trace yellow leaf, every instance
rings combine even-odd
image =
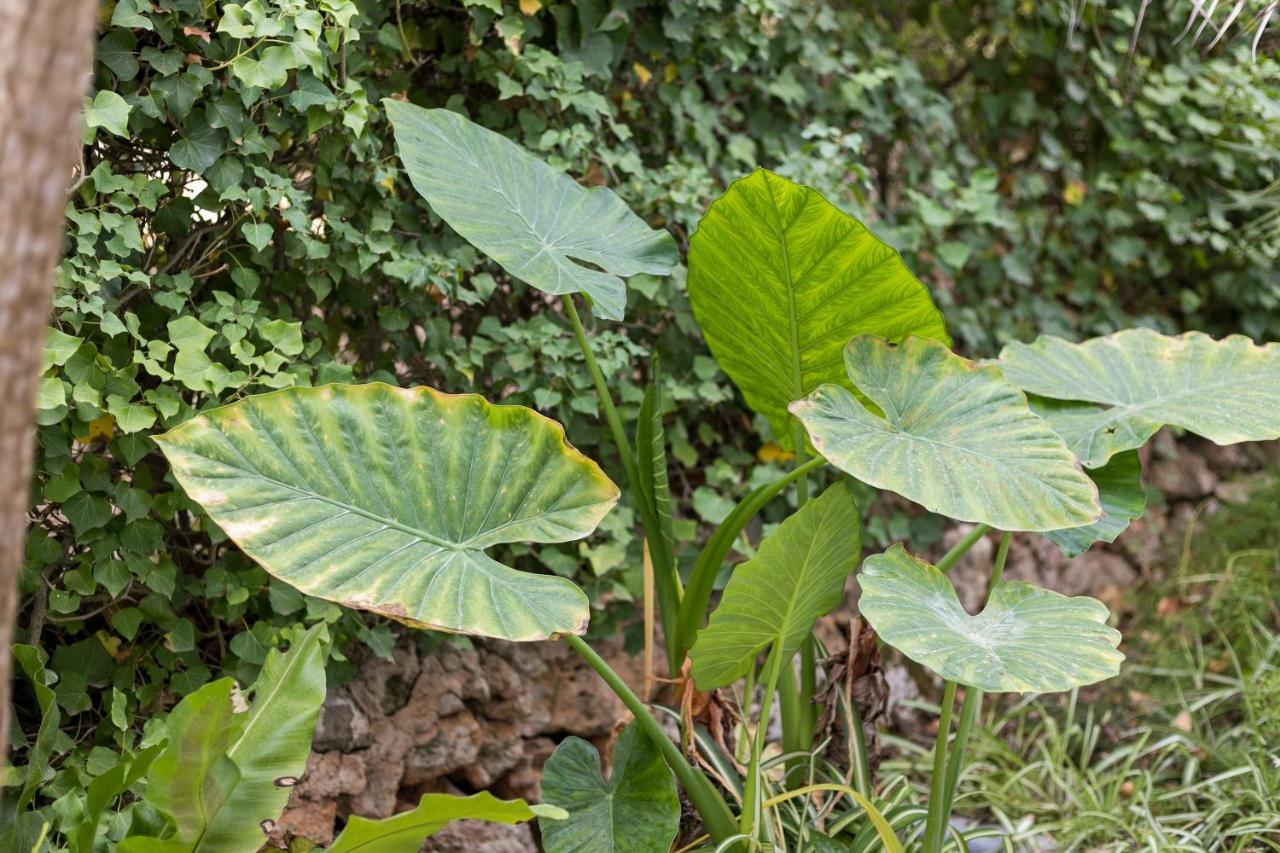
[[[762,462],[768,463],[773,462],[783,462],[792,460],[794,457],[794,452],[783,451],[779,445],[775,442],[768,442],[761,446],[757,453],[758,459]]]
[[[652,78],[653,73],[645,66],[637,62],[633,64],[632,70],[640,81],[642,86],[648,84]]]
[[[394,189],[395,180],[392,176],[389,175],[382,180],[379,182],[389,190]]]
[[[538,0],[519,0],[519,7],[522,13],[527,16],[533,16],[542,9],[542,3]]]
[[[1065,203],[1072,206],[1078,206],[1083,203],[1087,192],[1087,187],[1085,183],[1078,179],[1071,179],[1063,189],[1062,197]]]
[[[678,75],[678,67],[673,63],[668,63],[664,69],[664,78],[665,82],[670,83],[676,79]]]
[[[105,413],[98,418],[88,423],[87,435],[75,437],[77,441],[83,444],[87,444],[98,438],[109,440],[114,436],[114,418],[109,413]]]

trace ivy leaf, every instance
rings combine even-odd
[[[115,91],[103,90],[96,93],[91,101],[86,99],[85,120],[87,128],[103,128],[116,136],[129,137],[128,120],[132,107]]]
[[[621,321],[627,298],[622,278],[641,273],[667,275],[677,262],[676,244],[667,232],[652,230],[612,192],[602,187],[585,188],[506,138],[446,109],[426,109],[389,99],[383,102],[394,129],[398,150],[413,185],[452,228],[514,276],[548,294],[586,293],[597,316]]]
[[[241,232],[254,249],[261,251],[267,248],[274,233],[272,228],[268,223],[246,222],[241,227]]]
[[[211,166],[222,155],[224,148],[224,131],[210,127],[203,119],[198,117],[191,121],[184,137],[173,144],[169,152],[171,162],[178,168],[201,174]]]
[[[539,819],[546,853],[594,853],[601,850],[616,853],[645,853],[669,849],[679,828],[680,808],[674,778],[657,749],[633,721],[619,736],[613,748],[611,777],[606,781],[601,770],[599,754],[591,744],[574,736],[562,741],[544,766],[542,781],[543,800],[568,812],[567,820]]]
[[[1069,597],[1022,582],[997,583],[983,612],[972,616],[963,609],[950,582],[938,569],[907,553],[900,544],[867,559],[859,576],[861,591],[859,608],[882,640],[945,679],[988,692],[1060,692],[1116,676],[1124,656],[1116,649],[1121,635],[1105,623],[1110,613],[1104,604],[1089,597]]]

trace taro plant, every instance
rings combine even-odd
[[[1165,423],[1226,443],[1280,437],[1280,346],[1134,330],[1076,345],[1052,338],[1008,346],[996,363],[978,364],[953,354],[942,315],[894,250],[812,190],[761,169],[736,182],[710,208],[689,244],[687,291],[712,354],[795,460],[790,472],[748,494],[706,538],[691,566],[677,564],[657,367],[633,433],[625,430],[574,299],[580,294],[602,322],[624,314],[627,275],[670,273],[678,258],[670,235],[650,228],[607,189],[583,187],[507,140],[449,111],[387,101],[401,157],[414,185],[448,224],[520,281],[560,298],[567,326],[579,344],[646,539],[669,670],[681,697],[736,686],[743,720],[735,747],[718,742],[677,712],[683,738],[671,740],[654,714],[586,642],[588,600],[573,583],[502,563],[505,543],[560,543],[588,536],[621,495],[599,466],[568,445],[560,425],[528,409],[422,388],[345,384],[283,390],[207,412],[156,438],[181,486],[238,545],[273,575],[309,594],[386,616],[411,627],[516,641],[562,638],[593,667],[636,717],[616,746],[608,780],[592,747],[571,737],[547,762],[543,794],[567,819],[541,823],[548,851],[661,851],[673,844],[679,827],[677,784],[699,815],[708,845],[718,849],[940,850],[958,839],[948,820],[966,746],[983,693],[1064,691],[1114,676],[1122,659],[1104,604],[1001,578],[1013,532],[1044,533],[1070,554],[1116,536],[1144,507],[1136,449]],[[853,746],[849,781],[823,779],[806,760],[817,743],[815,621],[834,607],[860,564],[860,612],[885,642],[936,673],[944,683],[929,800],[922,806],[873,784],[865,751]],[[975,529],[933,566],[900,544],[863,560],[854,481],[895,493]],[[984,605],[976,615],[963,609],[945,573],[968,548],[993,529],[1001,536]],[[715,582],[747,524],[768,503],[789,491],[797,507],[732,573],[714,610]],[[773,708],[780,709],[783,758],[765,756]]]

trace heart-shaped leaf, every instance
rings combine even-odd
[[[679,828],[680,808],[675,781],[657,749],[634,721],[618,736],[613,749],[611,778],[605,781],[596,748],[578,737],[565,738],[546,762],[541,782],[543,801],[567,811],[567,820],[538,820],[546,853],[647,853],[669,849]]]
[[[1007,379],[1031,394],[1078,403],[1045,406],[1042,412],[1087,467],[1100,467],[1116,453],[1142,446],[1163,424],[1176,426],[1220,444],[1280,438],[1280,344],[1258,345],[1238,334],[1219,341],[1196,331],[1171,338],[1148,329],[1131,329],[1076,344],[1046,334],[1030,344],[1010,343],[1002,351],[999,362]]]
[[[492,405],[477,395],[448,395],[426,388],[407,389],[373,384],[285,390],[251,398],[201,415],[156,439],[184,488],[242,548],[272,574],[311,595],[383,614],[412,626],[515,640],[532,640],[585,631],[589,605],[583,592],[565,578],[518,572],[488,557],[483,549],[506,542],[560,542],[587,536],[618,499],[618,490],[597,465],[567,444],[560,425],[524,407]]]
[[[707,627],[700,632],[690,654],[693,676],[698,688],[705,691],[731,683],[748,672],[765,646],[781,645],[783,666],[808,636],[815,620],[841,603],[846,577],[856,569],[860,555],[860,517],[848,480],[834,485],[816,499],[807,503],[762,541],[756,556],[736,568]]]
[[[937,513],[960,520],[986,523],[1001,530],[1047,530],[1093,523],[1101,514],[1097,491],[1061,438],[1028,408],[1025,395],[1002,377],[995,367],[978,365],[953,354],[941,342],[909,337],[898,346],[875,336],[854,337],[844,352],[849,380],[883,412],[883,416],[871,411],[843,386],[825,385],[790,407],[803,423],[816,449],[830,462],[865,483],[896,492]]]
[[[587,293],[597,316],[621,321],[627,294],[622,278],[640,273],[667,275],[678,261],[675,242],[667,232],[650,229],[616,194],[603,187],[585,187],[538,159],[517,144],[447,109],[427,109],[389,99],[383,101],[394,128],[398,150],[413,185],[432,207],[460,235],[500,264],[508,273],[549,294]]]
[[[937,568],[907,553],[900,544],[867,559],[859,576],[861,591],[859,609],[883,640],[947,680],[991,692],[1059,692],[1117,676],[1123,656],[1117,649],[1121,634],[1106,625],[1109,610],[1098,600],[1086,597],[1069,597],[1022,582],[997,583],[984,610],[975,616],[964,611],[950,582]]]
[[[524,822],[545,813],[545,807],[529,805],[522,800],[500,800],[485,791],[466,797],[443,794],[425,794],[415,809],[378,821],[353,815],[342,832],[325,853],[401,853],[418,850],[422,842],[453,820],[478,820],[511,825]]]
[[[1131,521],[1142,516],[1146,506],[1146,493],[1141,481],[1141,464],[1136,449],[1116,454],[1105,466],[1086,471],[1099,490],[1103,514],[1099,520],[1089,525],[1046,532],[1045,537],[1055,543],[1068,556],[1075,556],[1083,552],[1096,542],[1113,542],[1128,526]]]
[[[716,361],[741,390],[748,405],[768,419],[776,438],[788,449],[794,445],[788,405],[824,383],[849,385],[841,365],[841,349],[854,334],[875,334],[895,341],[909,335],[948,341],[944,321],[924,285],[907,268],[896,251],[814,191],[760,168],[734,183],[707,211],[690,241],[688,287],[692,309]]]

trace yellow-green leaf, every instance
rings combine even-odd
[[[184,488],[245,551],[271,573],[308,594],[389,616],[412,626],[516,640],[534,640],[586,630],[588,599],[571,581],[558,577],[520,572],[489,558],[484,549],[506,542],[560,542],[586,537],[615,503],[619,492],[597,465],[567,444],[561,426],[525,407],[492,405],[477,395],[448,395],[426,388],[404,389],[373,383],[286,390],[247,399],[201,415],[156,439]]]

